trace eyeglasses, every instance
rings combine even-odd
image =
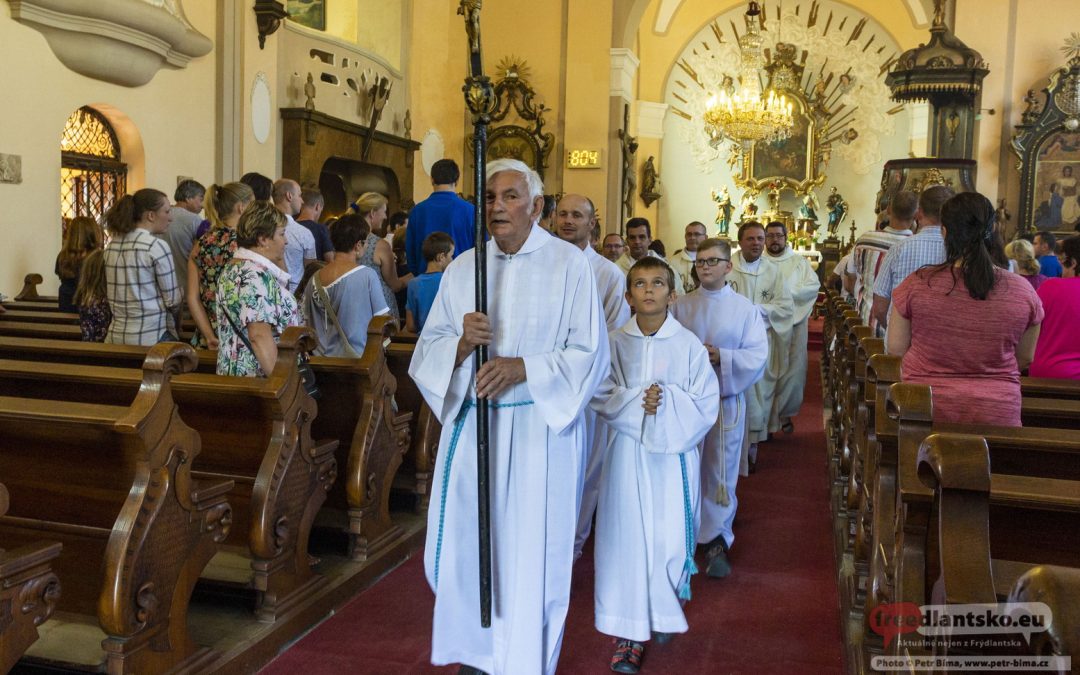
[[[781,240],[786,239],[786,235],[782,233],[771,233],[766,235],[765,239],[770,239]]]
[[[730,260],[716,257],[704,259],[698,259],[694,261],[694,266],[700,268],[707,267],[715,267],[721,262],[730,262]]]

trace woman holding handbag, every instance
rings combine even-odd
[[[216,301],[217,326],[220,342],[217,358],[217,374],[258,377],[271,373],[278,359],[277,341],[288,326],[301,325],[302,319],[296,301],[288,289],[289,277],[284,261],[286,220],[283,214],[268,202],[254,202],[244,212],[237,224],[237,252],[218,277]]]
[[[303,295],[303,312],[309,324],[317,333],[320,354],[331,356],[360,357],[366,345],[368,325],[373,317],[390,312],[383,295],[380,280],[375,270],[358,262],[364,256],[370,227],[366,220],[355,214],[348,214],[337,221],[330,230],[330,238],[335,250],[333,260],[312,275]]]

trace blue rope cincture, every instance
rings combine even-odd
[[[694,560],[694,548],[693,515],[686,464],[685,454],[679,454],[682,480],[684,503],[685,542],[686,550],[686,561],[684,567],[684,580],[680,585],[678,592],[679,599],[689,601],[691,597],[690,578],[699,571]]]
[[[448,486],[452,464],[459,439],[469,410],[477,405],[474,399],[466,399],[455,418],[441,482],[442,486],[434,568],[434,577],[436,589],[438,585],[443,537]],[[534,401],[525,401],[506,403],[488,402],[488,406],[493,409],[521,407],[534,404]]]

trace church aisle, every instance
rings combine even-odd
[[[730,557],[735,571],[728,579],[714,580],[698,574],[692,584],[693,600],[686,611],[691,631],[664,645],[647,646],[642,673],[836,673],[841,671],[841,643],[824,474],[824,453],[818,351],[811,351],[805,403],[792,436],[778,435],[761,449],[756,474],[739,482],[740,510],[735,526],[736,542]],[[401,673],[456,673],[455,669],[429,666],[432,596],[423,577],[422,558],[418,554],[295,644],[262,672],[268,675],[355,673],[395,675]],[[559,672],[577,675],[611,673],[607,664],[614,647],[612,640],[593,629],[593,570],[590,547],[577,565]]]

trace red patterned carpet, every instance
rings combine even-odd
[[[841,644],[827,502],[818,356],[820,336],[810,333],[811,352],[805,404],[792,436],[779,435],[761,447],[756,474],[739,482],[740,508],[736,526],[737,542],[731,553],[733,575],[720,581],[697,575],[693,583],[693,600],[686,609],[691,631],[666,645],[647,647],[641,673],[836,673],[841,671]],[[456,673],[456,668],[435,668],[428,664],[433,597],[423,577],[422,559],[418,554],[299,641],[262,672],[273,675],[320,675],[327,673],[399,674],[404,673]],[[612,640],[593,629],[593,566],[588,550],[577,565],[559,672],[577,675],[610,673],[608,662],[613,650]]]

